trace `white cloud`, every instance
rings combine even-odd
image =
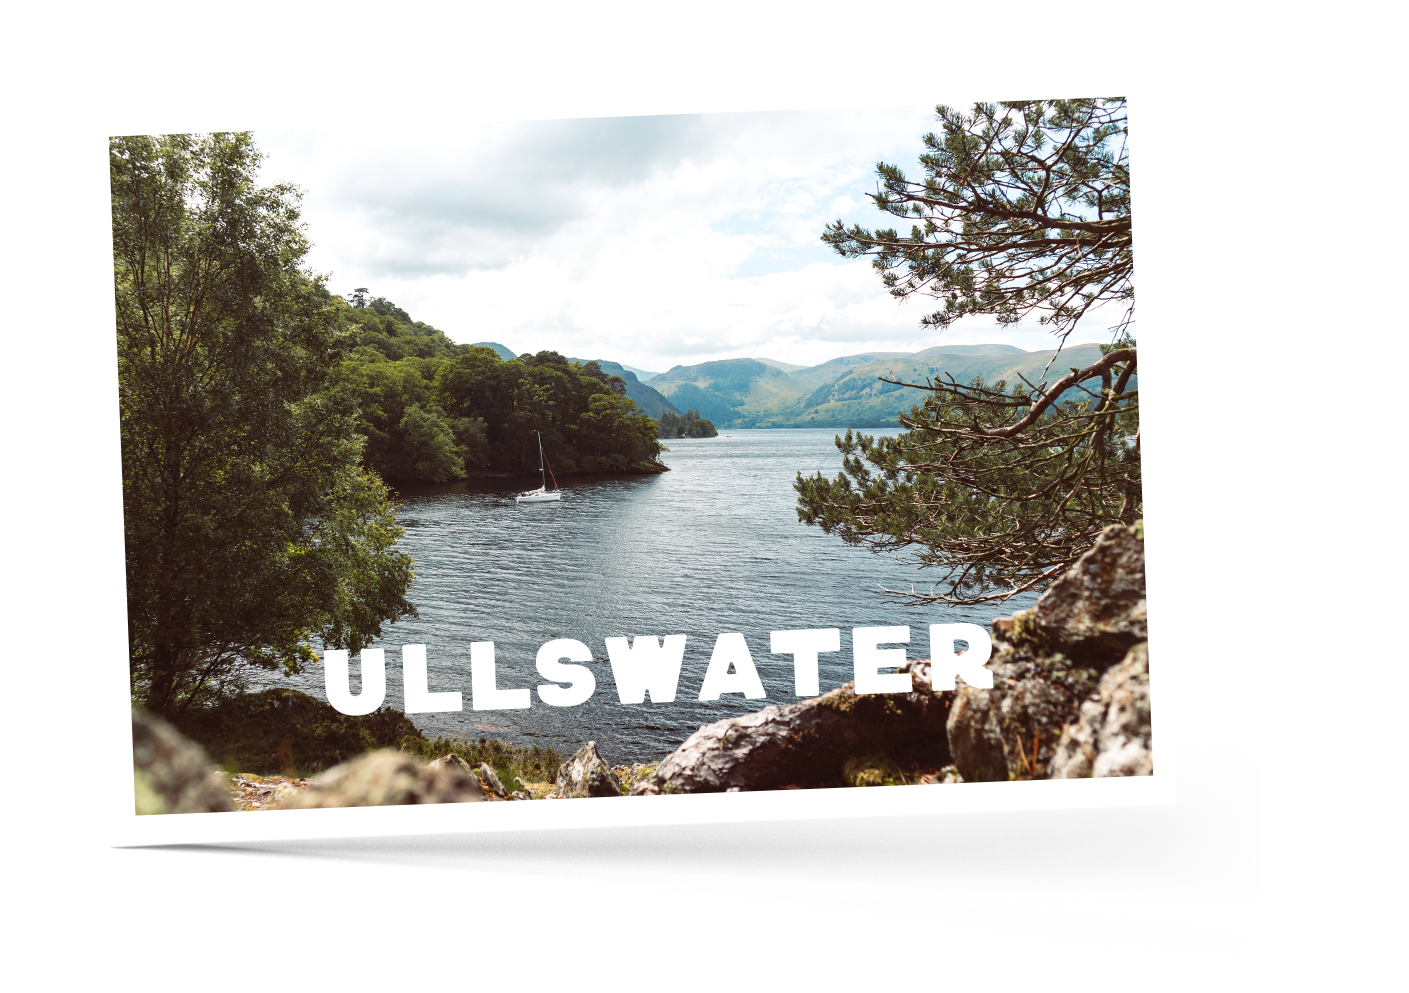
[[[912,171],[933,115],[926,107],[863,110],[625,118],[450,126],[428,134],[399,134],[388,128],[355,135],[262,133],[256,137],[268,155],[262,180],[295,182],[306,190],[305,217],[315,247],[310,260],[338,292],[364,285],[460,341],[497,340],[520,352],[545,348],[656,369],[724,357],[755,355],[807,364],[862,350],[914,350],[947,341],[1006,341],[1026,347],[1051,347],[1043,331],[965,327],[938,334],[917,327],[927,301],[900,302],[889,296],[867,262],[843,260],[818,240],[827,221],[886,223],[864,194],[875,188],[874,164],[883,158]]]

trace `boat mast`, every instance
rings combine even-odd
[[[536,432],[538,436],[538,440],[540,452],[540,471],[542,488],[546,493],[546,476],[544,459],[541,441],[541,432]]]

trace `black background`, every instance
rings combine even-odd
[[[110,968],[114,975],[338,975],[344,954],[364,965],[372,948],[386,976],[418,972],[472,975],[531,973],[727,973],[731,975],[883,973],[1030,975],[1261,975],[1262,724],[1180,724],[1176,731],[1179,806],[1023,813],[470,835],[110,848]],[[858,869],[864,855],[901,854],[898,868]],[[242,947],[263,965],[231,953]],[[724,962],[709,950],[728,947]]]

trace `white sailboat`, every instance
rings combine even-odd
[[[547,466],[542,447],[541,434],[537,432],[540,454],[540,473],[543,481],[539,488],[517,494],[516,503],[530,503],[557,502],[561,500],[561,493],[554,478],[554,490],[547,490],[547,478],[551,471]]]

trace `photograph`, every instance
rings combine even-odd
[[[376,128],[119,135],[108,140],[135,814],[239,814],[349,807],[602,800],[642,806],[685,794],[841,790],[961,791],[973,785],[1156,776],[1147,615],[1129,118],[1124,96],[804,110],[453,123],[434,129]]]

